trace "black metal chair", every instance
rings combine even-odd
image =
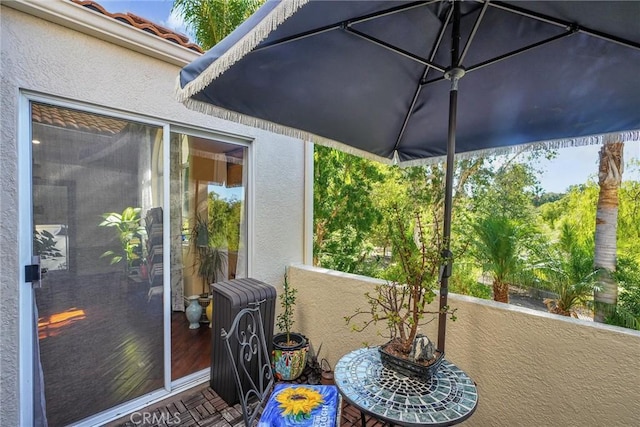
[[[265,337],[264,327],[259,305],[264,301],[250,303],[250,307],[240,310],[234,319],[228,331],[222,328],[221,334],[234,374],[238,396],[242,409],[245,426],[250,427],[256,425],[263,411],[267,413],[273,413],[272,409],[279,405],[276,401],[269,402],[270,397],[274,397],[280,393],[283,387],[289,387],[315,389],[310,393],[323,393],[327,400],[322,402],[325,411],[331,406],[331,411],[335,416],[335,420],[339,420],[341,399],[335,386],[323,385],[313,385],[281,384],[274,388],[275,381],[269,353]],[[336,425],[331,422],[326,425]],[[294,396],[294,400],[300,397]]]
[[[251,427],[257,419],[273,388],[274,378],[269,354],[265,338],[264,328],[260,311],[260,302],[252,303],[250,307],[240,310],[236,316],[228,332],[222,327],[221,335],[233,368],[239,398],[246,427]],[[236,340],[233,345],[237,351],[232,350],[232,340]]]

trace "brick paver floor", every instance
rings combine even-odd
[[[148,407],[130,414],[107,425],[109,427],[168,427],[174,426],[211,427],[244,427],[244,423],[240,404],[230,406],[205,383]],[[344,403],[341,413],[341,427],[356,427],[361,426],[360,413],[355,407]],[[373,427],[384,426],[377,419],[366,417],[366,427]]]

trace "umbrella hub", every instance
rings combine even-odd
[[[466,72],[465,68],[459,66],[457,67],[453,67],[446,70],[444,74],[444,77],[452,82],[452,90],[457,90],[457,86],[458,80],[464,76]]]

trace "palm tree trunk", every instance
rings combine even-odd
[[[494,280],[493,285],[493,299],[498,302],[509,303],[509,284],[498,280]]]
[[[600,149],[599,170],[599,182],[600,190],[596,215],[595,240],[594,267],[602,270],[598,278],[598,289],[594,293],[595,307],[594,320],[603,323],[608,312],[616,306],[618,293],[617,284],[612,275],[616,268],[617,230],[618,204],[618,191],[621,184],[623,169],[623,150],[624,144],[620,142],[608,142]]]

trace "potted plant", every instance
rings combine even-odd
[[[297,290],[289,285],[286,269],[285,272],[283,286],[283,291],[279,296],[282,312],[277,315],[276,324],[280,332],[274,335],[272,342],[273,346],[272,361],[276,375],[278,379],[287,381],[297,379],[302,373],[306,364],[306,359],[309,348],[309,344],[307,338],[300,333],[290,331],[294,323],[293,316]]]
[[[196,214],[194,218],[194,222],[190,232],[190,237],[191,247],[195,252],[194,262],[192,266],[197,274],[202,279],[202,291],[199,296],[199,302],[203,309],[203,314],[202,321],[207,320],[211,327],[212,311],[213,306],[208,287],[212,283],[217,282],[221,277],[224,271],[224,267],[227,262],[227,251],[222,249],[223,244],[216,244],[216,241],[222,239],[216,237],[210,230],[209,223],[202,215]]]
[[[420,327],[436,318],[441,311],[430,307],[436,296],[435,290],[439,287],[439,271],[446,261],[442,255],[442,240],[435,220],[428,227],[423,219],[424,214],[416,208],[402,207],[396,203],[391,206],[388,216],[389,237],[393,247],[392,263],[386,272],[387,284],[376,286],[373,292],[364,293],[368,304],[367,310],[358,308],[354,314],[345,317],[347,324],[351,324],[354,330],[361,331],[371,325],[381,321],[386,323],[389,333],[389,340],[380,347],[382,361],[387,366],[406,375],[427,377],[435,373],[445,354],[436,348],[427,337],[420,333]],[[455,321],[455,310],[445,306],[444,311]],[[355,319],[366,318],[362,323],[355,323]],[[433,211],[433,217],[437,219],[437,212]]]
[[[121,213],[113,212],[102,214],[103,220],[98,226],[105,227],[114,228],[120,243],[120,251],[114,251],[110,250],[104,252],[100,257],[111,257],[110,265],[124,261],[124,269],[126,276],[132,275],[132,267],[138,267],[144,263],[144,247],[142,242],[147,233],[141,222],[141,208],[137,207],[126,207]]]

